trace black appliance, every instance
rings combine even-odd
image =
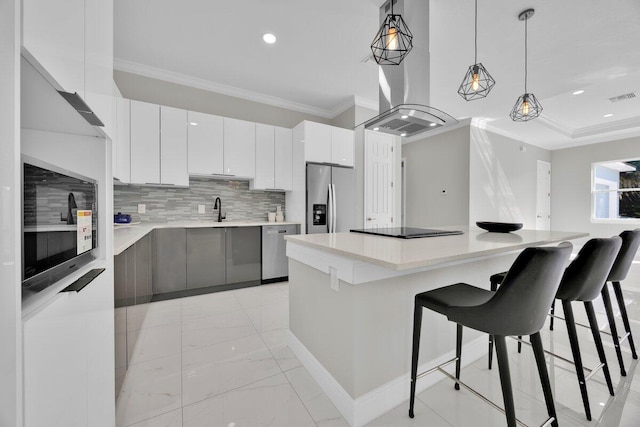
[[[97,185],[95,180],[23,155],[22,160],[23,203],[22,208],[22,294],[23,302],[95,259],[98,245],[97,232],[98,217],[97,204]]]
[[[409,239],[416,238],[431,237],[463,234],[463,231],[429,229],[406,227],[392,227],[388,228],[380,228],[358,229],[349,230],[352,232],[398,238]]]

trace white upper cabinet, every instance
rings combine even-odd
[[[160,183],[183,186],[188,186],[189,182],[187,161],[187,111],[171,107],[161,106],[160,111]]]
[[[188,173],[194,175],[202,175],[223,174],[223,156],[224,144],[223,119],[222,117],[196,112],[188,111]]]
[[[72,93],[77,92],[83,99],[85,95],[85,0],[23,0],[23,46],[28,52],[53,79],[58,85],[57,89]]]
[[[113,91],[113,0],[85,0],[85,94],[84,99],[96,115],[104,124],[103,130],[111,139],[115,138],[114,125],[114,119],[112,115]]]
[[[130,105],[130,125],[131,183],[146,184],[160,184],[160,108],[158,105],[131,100]]]
[[[291,190],[292,188],[292,131],[293,130],[279,127],[275,127],[275,142],[274,189]]]
[[[112,159],[114,167],[113,172],[114,177],[123,183],[127,183],[131,182],[130,153],[130,100],[124,98],[116,97],[116,134],[115,138],[112,142],[114,149],[114,154]]]
[[[331,127],[331,163],[339,164],[343,166],[354,166],[354,133],[352,130],[335,127]]]
[[[257,189],[274,189],[275,151],[275,127],[262,124],[256,124],[256,132],[255,153],[256,157],[255,178],[253,182],[252,188]]]
[[[224,175],[230,175],[238,177],[253,179],[255,176],[255,123],[229,118],[224,118]]]
[[[331,126],[318,123],[305,121],[304,124],[305,160],[308,161],[320,163],[332,163],[331,148]]]
[[[354,167],[354,133],[352,130],[335,127],[323,124],[305,121],[303,126],[304,132],[305,161],[310,162],[332,164]]]

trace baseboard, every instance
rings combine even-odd
[[[359,427],[364,425],[408,400],[410,381],[409,375],[404,375],[386,383],[355,399],[348,394],[344,389],[289,329],[288,334],[288,345],[296,356],[351,426]],[[463,346],[463,366],[469,365],[487,354],[487,336],[484,335]],[[445,378],[443,374],[435,373],[422,378],[418,381],[416,389],[418,394]],[[455,357],[454,350],[436,359],[423,364],[419,368],[419,372],[430,369]],[[447,367],[453,372],[454,364]]]

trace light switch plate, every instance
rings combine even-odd
[[[203,204],[199,204],[198,207],[198,213],[200,214],[204,214],[205,212],[205,205]]]
[[[146,213],[146,204],[138,204],[138,212],[139,214],[143,214]]]

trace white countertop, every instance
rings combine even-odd
[[[204,228],[227,227],[275,226],[284,225],[299,225],[299,222],[274,222],[226,221],[221,222],[211,221],[189,221],[187,222],[155,223],[148,223],[133,225],[114,225],[114,255],[120,254],[154,229],[179,228]]]
[[[362,261],[393,270],[399,271],[419,268],[479,257],[499,254],[534,246],[538,246],[589,236],[584,232],[573,232],[530,230],[521,230],[510,233],[489,233],[479,229],[461,226],[453,227],[433,227],[441,229],[460,230],[465,234],[422,238],[405,239],[354,233],[310,234],[304,235],[284,236],[288,242],[318,249],[350,259]]]

